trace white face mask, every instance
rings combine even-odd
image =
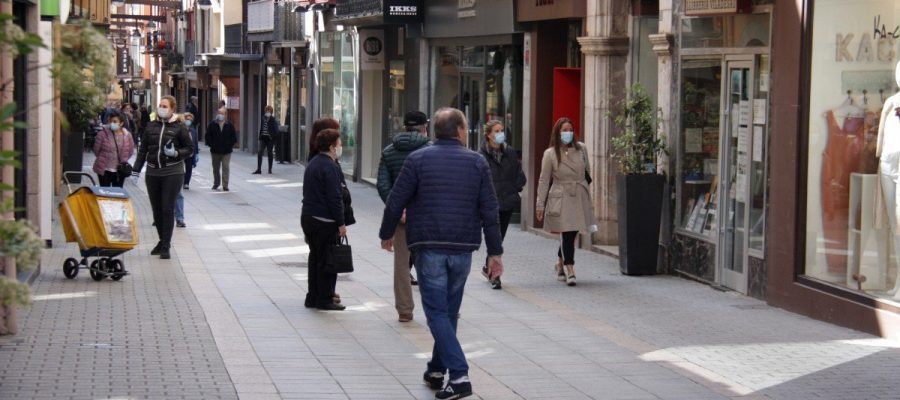
[[[335,157],[336,159],[340,159],[342,155],[342,146],[337,146],[334,151]]]
[[[158,116],[162,119],[167,119],[171,116],[171,112],[169,108],[165,107],[161,107],[159,108],[158,109]]]

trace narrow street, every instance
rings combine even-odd
[[[348,229],[357,272],[339,278],[338,291],[348,309],[343,312],[323,312],[304,308],[306,250],[299,225],[303,166],[275,164],[275,174],[251,175],[256,156],[236,152],[232,159],[230,192],[211,192],[209,154],[203,146],[202,161],[185,196],[188,228],[176,229],[173,260],[161,260],[148,254],[156,240],[144,187],[126,183],[140,220],[141,246],[123,256],[130,275],[119,282],[91,280],[84,270],[73,281],[62,276],[62,260],[77,255],[77,246],[65,243],[54,212],[54,247],[45,251],[41,274],[33,286],[34,306],[19,313],[19,334],[0,338],[0,399],[175,399],[431,399],[434,394],[420,381],[432,341],[420,306],[412,323],[399,323],[393,306],[392,255],[380,249],[377,233],[383,206],[373,186],[350,183],[357,223]],[[580,250],[575,254],[579,286],[570,288],[555,280],[552,267],[558,243],[523,231],[516,224],[505,239],[503,291],[491,290],[474,265],[466,289],[459,334],[470,363],[475,399],[686,399],[896,399],[900,394],[900,344],[772,308],[755,299],[672,276],[630,277],[619,275],[616,259]],[[483,249],[472,260],[484,259]]]

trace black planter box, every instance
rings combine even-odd
[[[617,179],[617,184],[619,259],[621,273],[627,275],[649,275],[656,274],[659,237],[665,176],[657,174],[640,174],[626,175],[618,174]]]

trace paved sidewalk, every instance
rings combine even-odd
[[[276,164],[274,175],[249,175],[256,165],[253,155],[233,154],[231,193],[210,192],[208,157],[204,158],[186,195],[187,229],[176,229],[175,258],[167,263],[146,255],[155,242],[145,216],[142,245],[126,259],[134,274],[119,282],[94,282],[82,274],[74,282],[63,279],[59,264],[73,249],[63,250],[59,238],[45,260],[44,271],[34,289],[39,299],[31,311],[22,312],[20,335],[0,340],[0,398],[34,398],[38,391],[59,398],[165,398],[238,397],[248,399],[431,399],[434,394],[420,382],[432,341],[419,306],[412,323],[397,323],[393,303],[391,254],[381,251],[376,234],[383,205],[371,186],[351,183],[358,224],[348,228],[357,271],[338,280],[338,290],[349,310],[338,313],[304,309],[306,251],[299,225],[302,166]],[[900,345],[765,306],[763,302],[674,277],[629,277],[618,275],[615,259],[580,250],[575,254],[579,285],[572,289],[556,281],[552,269],[557,243],[511,227],[506,240],[504,291],[492,291],[474,267],[468,283],[459,334],[469,360],[477,399],[900,399]],[[121,373],[122,366],[137,371],[123,388],[89,373],[90,369]],[[136,193],[138,208],[146,209],[146,196]],[[111,343],[113,347],[85,346],[81,343]]]

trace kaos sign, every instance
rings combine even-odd
[[[866,32],[858,35],[854,33],[837,33],[835,40],[835,62],[866,62],[893,63],[897,58],[900,42],[900,25],[890,26],[882,21],[881,15],[874,17],[872,33]]]

